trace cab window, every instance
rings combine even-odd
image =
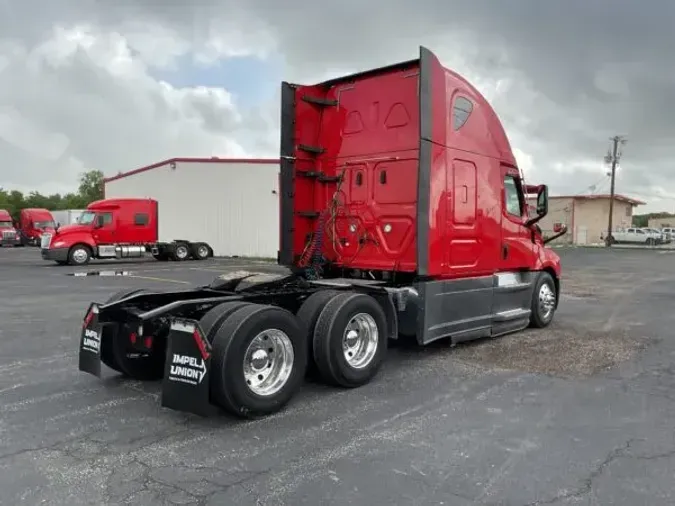
[[[505,209],[508,214],[517,217],[522,217],[522,211],[523,205],[519,185],[515,177],[507,175],[504,180],[504,193]]]
[[[458,95],[454,101],[452,112],[452,122],[453,130],[457,131],[466,123],[473,110],[473,103],[468,99]]]
[[[106,213],[98,213],[98,217],[99,215],[102,219],[102,223],[104,227],[111,224],[113,220],[113,218],[112,213],[108,212],[104,212]]]
[[[140,226],[144,226],[148,225],[149,221],[149,215],[146,213],[136,213],[134,216],[134,225]]]

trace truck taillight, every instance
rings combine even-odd
[[[553,227],[553,231],[556,233],[560,232],[563,228],[563,224],[561,223],[554,223]]]

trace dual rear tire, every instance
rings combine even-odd
[[[279,411],[290,401],[299,389],[308,370],[312,371],[328,384],[349,388],[357,387],[367,383],[377,374],[385,357],[387,346],[387,326],[384,312],[376,300],[368,295],[350,292],[320,291],[307,298],[296,315],[285,309],[276,306],[239,302],[227,302],[217,306],[203,316],[200,325],[212,346],[210,391],[212,400],[228,412],[240,417],[255,418]]]
[[[235,301],[219,304],[203,315],[199,323],[212,348],[210,372],[210,396],[213,402],[228,412],[239,417],[252,418],[269,415],[282,409],[298,391],[308,371],[330,385],[352,388],[366,384],[378,373],[387,352],[387,323],[384,311],[374,298],[365,294],[327,290],[314,293],[305,300],[296,315],[278,306]],[[105,326],[101,348],[101,361],[110,368],[136,380],[160,380],[163,376],[167,339],[156,340],[155,349],[149,354],[134,353],[128,338],[129,330],[123,325]],[[115,294],[107,302],[114,302],[143,290],[125,290]]]

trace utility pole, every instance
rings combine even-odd
[[[605,241],[607,247],[610,247],[612,243],[613,213],[615,190],[615,180],[616,168],[622,154],[620,150],[620,145],[625,145],[627,141],[623,136],[617,135],[609,139],[612,141],[612,146],[605,157],[605,162],[611,165],[611,172],[607,174],[611,177],[609,212],[607,235]]]

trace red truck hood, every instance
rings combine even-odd
[[[89,226],[77,224],[69,224],[71,225],[66,225],[59,227],[55,235],[61,235],[78,232],[90,231],[91,227]]]

